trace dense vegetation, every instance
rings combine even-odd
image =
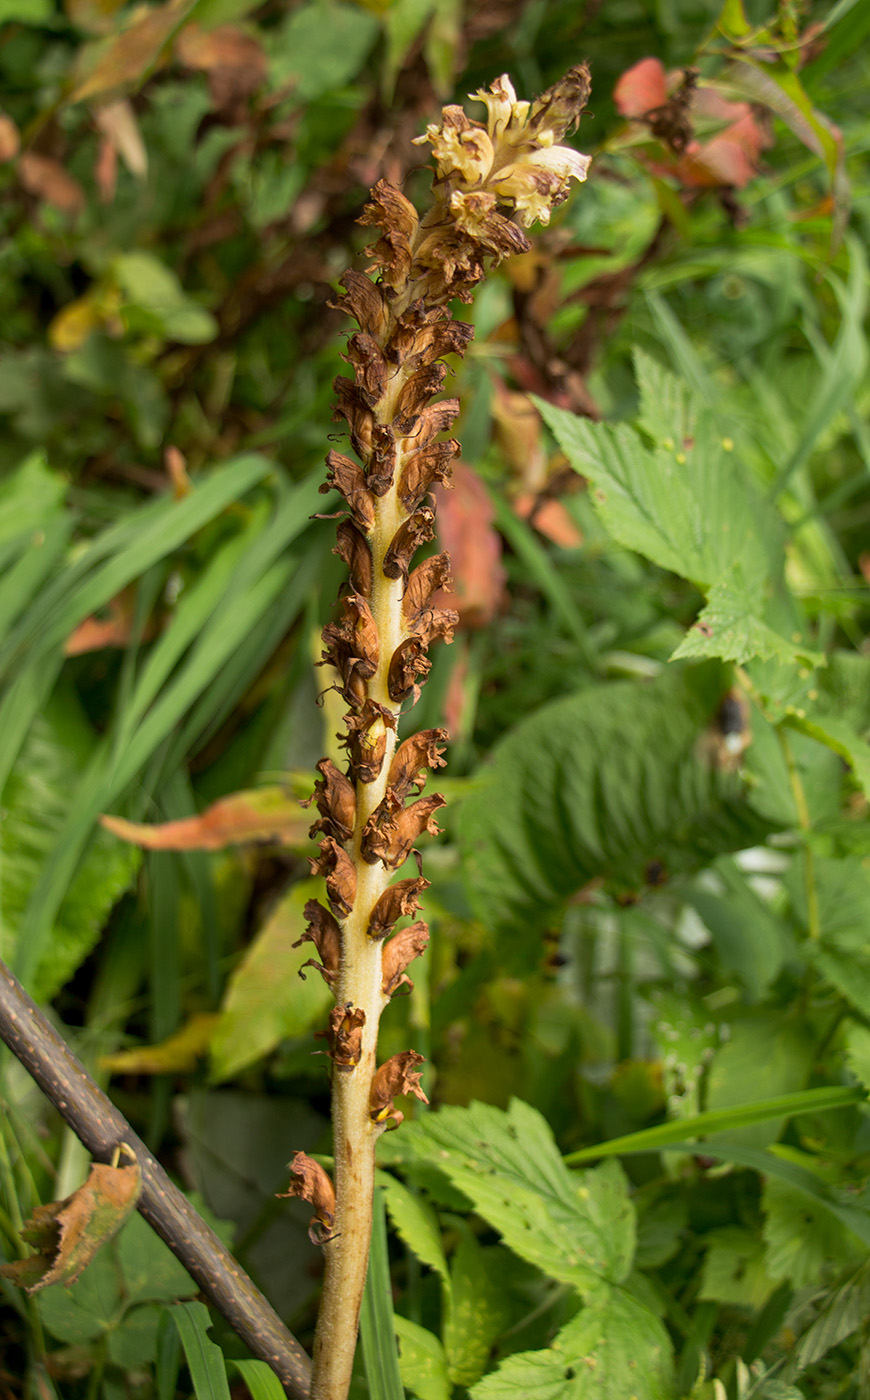
[[[393,1283],[368,1301],[355,1392],[386,1400],[401,1382],[418,1400],[513,1399],[867,1400],[870,1381],[870,823],[868,193],[870,9],[864,4],[693,0],[300,0],[177,0],[127,7],[108,0],[0,0],[0,785],[0,953],[307,1346],[316,1316],[320,1257],[299,1204],[281,1199],[294,1150],[330,1154],[328,1061],[316,1051],[330,991],[296,943],[323,882],[308,875],[314,763],[337,747],[343,704],[315,662],[343,576],[320,487],[328,448],[346,319],[333,304],[343,269],[366,264],[359,213],[379,177],[425,199],[427,149],[411,144],[440,110],[507,72],[526,97],[588,58],[594,93],[573,145],[594,156],[587,184],[459,310],[476,335],[453,377],[463,450],[451,493],[439,489],[439,547],[451,550],[460,624],[407,723],[450,730],[442,836],[425,849],[431,946],[382,1028],[383,1055],[415,1047],[431,1107],[404,1100],[405,1123],[382,1140],[373,1270]],[[165,1399],[276,1386],[135,1214],[74,1283],[28,1294],[0,1279],[0,1396]],[[0,1255],[28,1258],[19,1230],[40,1203],[63,1199],[85,1179],[87,1154],[12,1057],[0,1061]]]

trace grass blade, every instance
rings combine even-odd
[[[223,1355],[219,1347],[208,1337],[207,1333],[212,1324],[207,1307],[198,1301],[175,1304],[168,1312],[178,1330],[197,1400],[231,1400]]]
[[[232,1364],[235,1368],[247,1387],[253,1400],[285,1400],[285,1391],[277,1376],[265,1362],[258,1360],[233,1360]]]
[[[366,1286],[361,1310],[360,1329],[364,1362],[371,1400],[404,1400],[404,1391],[400,1375],[391,1296],[384,1201],[382,1188],[377,1187],[374,1198],[372,1239]]]

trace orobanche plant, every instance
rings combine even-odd
[[[324,1036],[333,1065],[334,1183],[321,1166],[301,1152],[294,1158],[290,1192],[314,1205],[312,1232],[325,1247],[325,1282],[314,1348],[313,1396],[340,1400],[349,1386],[369,1252],[376,1144],[381,1133],[402,1121],[394,1098],[410,1093],[425,1101],[418,1068],[423,1058],[411,1049],[377,1065],[378,1023],[394,992],[409,982],[407,967],[428,945],[425,921],[396,926],[419,911],[425,881],[415,844],[423,833],[436,834],[441,795],[420,796],[428,770],[442,766],[445,729],[428,729],[397,741],[403,707],[412,708],[429,670],[428,647],[439,638],[450,640],[458,615],[434,602],[449,581],[450,556],[440,552],[411,567],[416,550],[434,538],[431,486],[448,482],[460,443],[442,437],[460,413],[457,398],[439,398],[447,373],[444,356],[464,353],[474,331],[450,312],[451,301],[470,302],[474,286],[505,256],[530,250],[526,229],[568,198],[571,179],[586,180],[589,158],[559,143],[576,124],[591,91],[588,68],[580,64],[533,102],[519,101],[506,75],[475,97],[488,109],[486,125],[470,120],[459,106],[448,106],[420,140],[431,144],[436,166],[432,205],[421,219],[405,195],[384,180],[377,184],[360,222],[380,230],[368,274],[346,271],[339,305],[358,323],[346,349],[355,377],[336,379],[336,417],[345,419],[357,460],[332,450],[326,489],[337,488],[348,504],[338,526],[337,551],[349,568],[349,580],[338,621],[325,626],[323,663],[334,668],[347,710],[345,721],[346,772],[324,757],[313,799],[320,814],[311,832],[322,837],[314,871],[325,877],[329,908],[310,900],[305,940],[313,942],[335,1001]],[[393,881],[412,853],[418,873]]]

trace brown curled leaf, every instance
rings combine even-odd
[[[382,954],[382,966],[383,976],[382,989],[384,996],[393,997],[401,987],[407,987],[409,991],[413,989],[413,983],[406,973],[406,969],[411,962],[425,951],[429,943],[429,933],[428,926],[424,921],[420,920],[394,934],[384,946]]]
[[[355,319],[362,330],[379,339],[386,330],[389,319],[389,301],[386,292],[361,272],[349,268],[342,276],[340,285],[345,289],[334,304],[336,308],[342,310]]]
[[[336,1203],[335,1190],[331,1179],[322,1166],[303,1152],[297,1152],[288,1167],[292,1174],[287,1192],[278,1193],[279,1198],[299,1198],[314,1206],[315,1212],[309,1226],[309,1236],[314,1244],[328,1243],[334,1223]]]
[[[443,552],[425,560],[413,570],[409,578],[402,605],[403,614],[406,624],[412,628],[424,609],[429,609],[434,594],[442,589],[448,589],[451,582],[451,558],[449,553]]]
[[[371,1117],[376,1123],[387,1123],[392,1127],[397,1127],[403,1120],[404,1115],[394,1107],[394,1098],[401,1095],[412,1094],[425,1103],[430,1102],[420,1085],[421,1074],[415,1068],[425,1062],[425,1057],[412,1050],[393,1056],[380,1066],[373,1078],[369,1102]]]
[[[359,456],[364,460],[368,460],[372,446],[372,435],[375,425],[374,416],[361,391],[354,382],[344,376],[339,376],[332,382],[337,401],[332,416],[334,422],[344,418],[347,423],[352,445]]]
[[[444,356],[453,353],[462,357],[474,335],[474,326],[446,316],[441,308],[420,314],[410,309],[401,317],[386,349],[387,357],[412,371],[430,364]]]
[[[434,769],[445,766],[446,762],[438,745],[448,742],[449,735],[444,728],[434,728],[421,731],[402,742],[395,754],[389,770],[388,785],[403,801],[413,786],[419,794],[425,785],[427,769]]]
[[[353,833],[356,809],[356,799],[353,785],[329,759],[322,759],[316,764],[317,771],[321,774],[311,798],[300,804],[305,808],[315,802],[321,817],[310,830],[311,837],[321,832],[335,837],[340,841],[348,841]]]
[[[328,1054],[338,1068],[344,1070],[350,1070],[358,1064],[361,1052],[362,1031],[367,1019],[363,1009],[353,1007],[351,1002],[331,1008],[328,1030],[315,1033],[315,1038],[325,1039],[329,1047]]]
[[[370,407],[374,407],[383,395],[386,385],[388,369],[384,353],[375,338],[366,332],[360,331],[353,335],[348,342],[345,358],[354,366],[356,383]]]
[[[439,433],[448,429],[459,415],[460,405],[458,398],[451,398],[429,405],[418,412],[396,421],[396,430],[406,438],[405,450],[410,450],[427,447]]]
[[[350,704],[358,706],[364,702],[366,693],[365,681],[375,675],[379,654],[379,636],[369,605],[361,594],[354,593],[347,596],[342,602],[343,616],[339,622],[327,624],[322,633],[324,649],[320,663],[331,665],[337,670],[344,683],[343,693]]]
[[[336,534],[337,543],[333,552],[341,558],[348,568],[353,589],[367,598],[371,596],[372,578],[372,558],[371,551],[364,535],[351,520],[345,519],[338,525]]]
[[[345,917],[352,911],[356,896],[357,878],[356,868],[348,853],[331,837],[326,837],[320,844],[320,856],[316,858],[309,858],[312,874],[324,876],[328,898],[332,907],[340,916]]]
[[[382,236],[371,251],[376,267],[380,269],[385,283],[392,287],[402,287],[410,272],[413,260],[412,244],[418,228],[419,218],[413,205],[396,187],[381,178],[371,191],[371,198],[358,222],[364,226],[372,226],[382,230]]]
[[[438,793],[417,800],[406,808],[396,793],[389,788],[383,800],[372,814],[364,829],[362,839],[362,855],[372,865],[380,858],[388,868],[397,869],[404,863],[419,837],[425,833],[434,836],[440,834],[440,829],[434,819],[434,813],[446,804],[445,799]]]
[[[416,417],[433,396],[442,389],[447,373],[447,367],[439,361],[419,369],[406,380],[399,397],[394,416],[401,424]]]
[[[321,963],[317,964],[313,959],[306,962],[302,967],[313,966],[320,971],[329,986],[333,987],[340,963],[341,947],[341,937],[338,923],[334,916],[315,899],[311,899],[305,904],[304,913],[309,924],[300,938],[293,945],[294,949],[309,941],[315,944]]]
[[[460,454],[460,443],[455,438],[447,441],[432,444],[426,448],[406,454],[398,485],[398,494],[406,510],[413,513],[435,483],[440,483],[449,488],[453,469],[452,463]]]
[[[418,895],[429,886],[430,882],[421,876],[398,881],[388,888],[376,903],[370,917],[367,933],[370,937],[377,938],[386,937],[400,918],[413,915],[422,907]]]
[[[141,1191],[141,1171],[136,1161],[125,1167],[96,1163],[91,1165],[87,1179],[73,1194],[61,1201],[37,1206],[31,1218],[21,1227],[21,1238],[38,1251],[35,1255],[1,1266],[0,1273],[31,1294],[55,1283],[71,1284],[76,1280],[102,1247],[115,1235],[135,1208]]]
[[[434,535],[434,512],[431,507],[422,506],[399,527],[390,544],[383,561],[383,572],[389,578],[395,579],[400,577],[408,580],[411,559],[419,546],[431,540]]]
[[[412,696],[415,704],[420,692],[420,684],[428,675],[432,665],[426,653],[426,643],[418,636],[411,636],[397,647],[391,659],[388,674],[388,688],[390,697],[396,704]]]
[[[373,494],[368,486],[365,474],[361,466],[337,451],[331,450],[326,459],[328,470],[327,480],[319,489],[324,494],[334,487],[339,491],[347,502],[356,525],[366,534],[374,525],[374,503]]]

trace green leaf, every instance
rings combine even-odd
[[[770,1278],[786,1281],[795,1289],[816,1285],[824,1275],[826,1265],[832,1263],[842,1267],[859,1248],[858,1243],[842,1221],[837,1219],[819,1202],[814,1201],[788,1183],[768,1178],[763,1187],[763,1203],[765,1214],[763,1233],[766,1249],[765,1266]],[[802,1153],[811,1171],[815,1160]]]
[[[125,1297],[128,1302],[169,1301],[193,1297],[198,1291],[198,1286],[165,1243],[139,1214],[130,1219],[117,1241],[117,1255],[123,1276]]]
[[[703,587],[709,587],[739,560],[745,568],[766,574],[775,562],[782,532],[777,515],[755,489],[728,440],[723,439],[709,413],[698,408],[692,421],[685,397],[676,383],[657,414],[647,407],[645,427],[661,435],[666,427],[661,413],[670,402],[674,415],[673,434],[685,429],[687,417],[694,427],[690,438],[660,437],[651,449],[632,427],[594,423],[535,399],[538,408],[573,467],[591,481],[590,497],[612,538],[661,566]],[[637,365],[639,378],[651,362],[643,358]],[[657,369],[655,385],[660,384],[663,372]]]
[[[785,1373],[788,1378],[796,1376],[822,1358],[832,1348],[850,1336],[865,1324],[870,1308],[870,1269],[865,1263],[825,1301],[816,1317],[796,1343]]]
[[[734,1225],[711,1232],[707,1237],[709,1244],[701,1276],[701,1299],[737,1305],[749,1309],[760,1309],[775,1287],[775,1283],[766,1272],[763,1244],[752,1231]]]
[[[383,1187],[388,1211],[393,1225],[400,1237],[420,1261],[439,1274],[445,1284],[449,1286],[450,1275],[441,1239],[441,1233],[434,1210],[425,1200],[412,1192],[397,1178],[385,1174]]]
[[[811,713],[788,713],[782,722],[789,727],[807,735],[834,751],[848,763],[865,796],[870,798],[870,744],[856,732],[848,723],[833,715]]]
[[[367,1276],[360,1318],[360,1335],[369,1393],[373,1400],[403,1400],[402,1382],[405,1372],[400,1373],[400,1362],[396,1347],[397,1324],[401,1321],[393,1312],[383,1188],[376,1186],[373,1205],[371,1244]]]
[[[638,891],[652,862],[671,875],[706,864],[716,854],[757,844],[768,830],[745,802],[741,777],[713,766],[704,751],[704,738],[731,683],[727,673],[715,665],[691,670],[669,670],[651,682],[620,682],[595,686],[545,706],[519,724],[497,747],[460,811],[458,833],[469,897],[476,913],[489,928],[532,932],[551,921],[564,901],[592,879],[603,879],[610,889]]]
[[[451,1260],[450,1287],[443,1333],[450,1378],[453,1384],[469,1388],[484,1374],[495,1342],[511,1319],[510,1303],[500,1285],[499,1256],[506,1257],[499,1247],[482,1247],[464,1222],[460,1227],[460,1242]]]
[[[575,1178],[562,1161],[547,1123],[535,1109],[514,1098],[507,1112],[476,1102],[468,1108],[448,1107],[402,1127],[405,1148],[434,1166],[469,1199],[475,1211],[500,1233],[507,1247],[551,1277],[582,1290],[591,1290],[602,1279],[620,1281],[628,1275],[634,1250],[634,1217],[623,1173],[611,1163]]]
[[[76,788],[98,743],[73,693],[66,686],[56,691],[35,720],[3,792],[4,818],[0,830],[0,907],[2,911],[1,955],[9,961],[15,958],[23,918],[45,860],[73,810]],[[69,978],[96,944],[112,907],[130,885],[141,862],[141,853],[114,840],[106,833],[97,834],[61,903],[39,962],[34,985],[35,998],[49,1000]]]
[[[231,1400],[223,1355],[220,1349],[207,1335],[212,1323],[207,1307],[201,1302],[187,1302],[178,1304],[170,1309],[170,1314],[179,1333],[197,1400]]]
[[[292,84],[294,95],[303,104],[347,84],[361,68],[378,32],[379,26],[375,16],[358,7],[329,0],[314,0],[295,9],[276,35],[271,46],[270,77],[273,88]]]
[[[870,1028],[856,1022],[848,1022],[845,1030],[846,1058],[850,1069],[866,1090],[870,1091]]]
[[[0,545],[5,545],[16,538],[29,541],[34,532],[45,528],[46,520],[63,501],[66,493],[66,484],[58,474],[50,470],[44,452],[36,450],[32,453],[4,478],[2,495],[0,499]]]
[[[804,665],[812,667],[824,664],[824,654],[809,648],[799,641],[789,641],[760,619],[765,607],[766,582],[763,573],[749,574],[738,561],[709,590],[707,605],[672,656],[672,660],[709,657],[744,664],[754,657],[764,660],[774,660],[784,665]]]
[[[803,1025],[794,1018],[784,1019],[779,1012],[767,1012],[731,1022],[729,1038],[714,1057],[707,1079],[707,1104],[710,1111],[734,1108],[763,1099],[795,1092],[804,1085],[811,1066],[813,1053]],[[782,1128],[782,1120],[773,1120],[728,1130],[728,1140],[763,1148],[776,1139]]]
[[[313,951],[312,945],[292,946],[305,930],[304,904],[322,891],[318,881],[309,880],[296,884],[280,902],[247,950],[230,978],[220,1016],[210,1043],[213,1079],[226,1080],[272,1051],[282,1040],[302,1035],[319,1022],[332,999],[329,989],[316,969],[307,969],[300,978],[300,969]]]
[[[246,1360],[233,1359],[230,1363],[236,1370],[246,1385],[253,1400],[285,1400],[286,1393],[277,1375],[264,1361],[250,1359]]]
[[[394,1321],[395,1331],[399,1346],[399,1363],[402,1385],[420,1400],[448,1400],[451,1391],[444,1348],[437,1337],[421,1326],[396,1314]]]
[[[474,1400],[569,1400],[670,1400],[673,1394],[671,1376],[671,1347],[663,1324],[637,1300],[619,1288],[601,1287],[580,1312],[558,1333],[552,1345],[543,1351],[521,1353],[507,1358],[494,1374],[483,1379],[471,1390]]]
[[[120,255],[112,263],[112,270],[125,300],[121,308],[121,316],[128,330],[142,334],[156,334],[184,344],[205,344],[216,336],[218,327],[214,317],[185,294],[177,277],[167,266],[151,253],[138,250]]]
[[[49,1333],[60,1341],[73,1345],[89,1341],[112,1330],[118,1323],[123,1313],[122,1281],[114,1251],[110,1248],[100,1253],[78,1281],[69,1287],[50,1289],[38,1296],[37,1307],[42,1323]]]

